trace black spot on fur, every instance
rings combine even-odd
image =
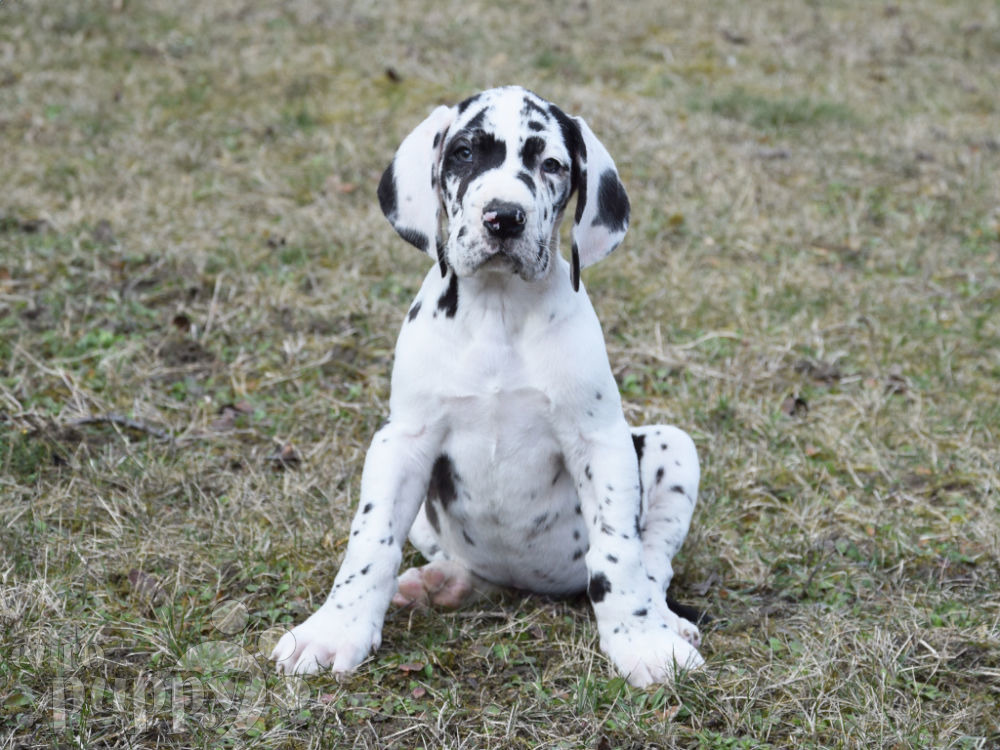
[[[437,247],[436,249],[438,262],[442,278],[446,276],[448,269],[448,265],[445,250],[445,244],[439,239],[437,243]]]
[[[533,197],[536,195],[537,189],[533,178],[526,172],[518,172],[517,178],[524,183]]]
[[[580,263],[579,250],[576,242],[572,242],[571,259],[571,281],[574,291],[579,291],[580,273]]]
[[[417,301],[412,307],[409,311],[407,317],[409,321],[413,321],[417,316],[421,307],[421,302]]]
[[[413,245],[423,252],[428,252],[429,240],[427,236],[421,232],[409,228],[396,226],[397,232],[404,240]]]
[[[363,575],[367,575],[370,570],[371,566],[370,564],[362,568],[360,572]]]
[[[562,462],[561,457],[559,460],[559,465],[551,483],[554,486],[559,480],[562,476],[565,470],[565,467]]]
[[[462,115],[469,106],[478,101],[482,94],[476,94],[464,100],[458,104],[458,115]]]
[[[429,252],[429,238],[423,233],[413,229],[399,226],[396,222],[398,215],[398,196],[395,181],[394,167],[391,163],[381,177],[377,190],[377,194],[381,209],[403,239],[424,252]]]
[[[681,485],[674,485],[670,487],[670,491],[673,492],[681,494],[685,494],[684,489]]]
[[[425,513],[429,523],[436,533],[440,534],[441,531],[439,518],[434,504],[429,497],[424,505],[425,507]]]
[[[578,560],[583,557],[584,553],[584,551],[583,550],[578,548],[574,551],[573,558],[571,558],[575,561]]]
[[[637,617],[643,617],[647,616],[648,612],[646,608],[642,608],[634,611],[632,614]]]
[[[665,468],[661,466],[657,470],[655,477],[655,480],[657,484],[661,483],[664,477],[665,473]]]
[[[641,462],[642,460],[645,447],[645,435],[640,435],[632,434],[632,438],[633,444],[638,461]]]
[[[609,562],[614,564],[618,562],[618,558],[613,555],[609,554],[605,557]]]
[[[536,132],[540,131],[545,129],[545,125],[540,122],[533,120],[528,122],[528,127],[532,130]]]
[[[632,441],[640,468],[639,475],[639,485],[640,497],[643,493],[643,488],[641,464],[645,448],[645,435],[640,435],[632,434]]]
[[[436,460],[432,468],[428,491],[428,496],[437,498],[441,503],[443,509],[447,510],[448,505],[455,500],[457,496],[455,484],[455,478],[453,464],[447,455],[442,454]]]
[[[592,480],[593,478],[591,468],[589,464],[587,464],[584,471],[585,475],[588,480]]]
[[[530,136],[525,141],[522,147],[520,154],[523,164],[529,171],[533,171],[537,166],[539,158],[546,146],[544,139],[538,136]]]
[[[599,184],[598,195],[598,210],[593,222],[593,226],[605,226],[611,231],[622,231],[626,226],[630,212],[629,202],[623,186],[615,173],[611,168],[602,173]]]
[[[470,547],[474,547],[475,543],[469,535],[463,527],[462,534],[465,541]]]
[[[522,109],[522,116],[529,116],[533,114],[539,114],[547,118],[548,114],[538,101],[536,101],[534,97],[526,96],[524,102]]]
[[[373,504],[371,503],[367,503],[364,507],[362,511],[363,514],[366,514],[370,512],[373,508]]]
[[[587,177],[585,168],[578,169],[579,179],[581,187],[579,191],[579,195],[574,215],[574,220],[577,224],[581,220],[587,204],[587,196],[586,183]]]
[[[452,273],[447,289],[440,297],[437,304],[437,309],[444,312],[447,318],[452,318],[456,315],[458,302],[458,279],[457,274]]]
[[[377,190],[377,196],[382,210],[386,217],[391,221],[395,220],[397,212],[397,194],[395,186],[394,169],[393,164],[390,164],[381,177]]]
[[[611,584],[603,573],[599,572],[592,575],[589,582],[587,591],[590,599],[595,604],[601,602],[607,594],[611,592]]]

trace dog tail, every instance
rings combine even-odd
[[[671,596],[667,595],[666,602],[670,610],[675,614],[697,625],[707,624],[711,622],[715,619],[707,612],[688,605],[683,604],[676,601]]]

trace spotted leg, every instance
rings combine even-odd
[[[642,493],[641,535],[643,550],[643,561],[647,574],[661,592],[661,601],[665,601],[665,596],[673,575],[672,560],[686,537],[696,503],[700,471],[696,449],[688,434],[674,426],[652,425],[632,429],[632,436],[639,462]],[[696,648],[700,643],[700,633],[695,625],[671,612],[668,617],[676,631]]]

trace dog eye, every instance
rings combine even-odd
[[[542,163],[541,167],[544,172],[552,174],[558,173],[563,169],[563,165],[555,158],[547,158]]]
[[[468,162],[472,160],[473,154],[472,149],[467,145],[458,145],[451,153],[452,157],[463,162]]]

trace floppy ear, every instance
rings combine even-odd
[[[581,145],[577,150],[577,163],[579,171],[578,197],[572,234],[573,239],[571,268],[573,289],[578,291],[580,268],[589,266],[604,258],[618,246],[626,234],[630,213],[630,207],[627,195],[613,160],[606,149],[581,117],[572,118],[579,129]]]
[[[399,147],[392,162],[381,177],[377,193],[382,211],[402,238],[432,256],[437,252],[439,200],[438,185],[438,171],[445,133],[455,118],[455,108],[439,106],[405,138]]]

